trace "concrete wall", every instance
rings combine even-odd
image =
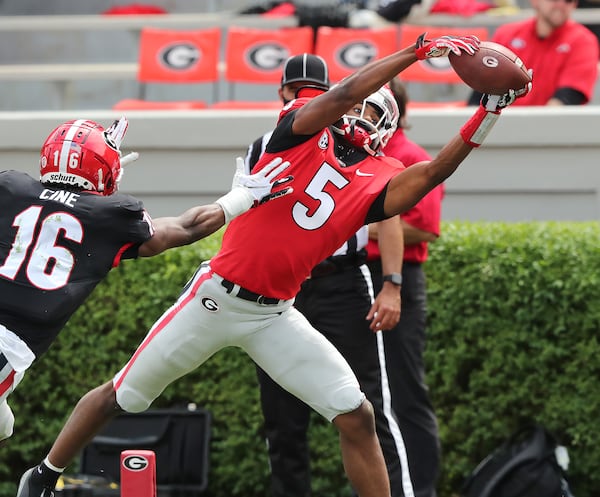
[[[447,182],[447,196],[443,205],[443,219],[448,220],[493,220],[514,221],[537,220],[595,220],[600,218],[600,107],[591,106],[582,108],[516,108],[505,111],[483,147],[474,151]],[[142,199],[153,216],[175,215],[193,204],[210,202],[227,191],[234,168],[234,157],[244,153],[247,144],[272,126],[276,118],[275,111],[202,111],[191,112],[129,113],[130,125],[123,150],[137,150],[141,155],[141,159],[126,169],[121,189]],[[1,168],[23,170],[37,177],[39,148],[51,129],[62,122],[76,117],[96,120],[107,125],[119,115],[109,111],[97,111],[75,116],[66,112],[24,112],[0,113],[0,152]],[[412,127],[408,135],[435,154],[457,131],[473,112],[471,108],[450,110],[414,109],[410,115]]]

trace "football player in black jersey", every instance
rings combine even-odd
[[[123,259],[153,256],[173,247],[189,244],[213,233],[231,219],[259,203],[290,193],[289,185],[272,192],[272,188],[285,182],[272,180],[290,164],[275,160],[258,174],[248,175],[236,170],[232,190],[212,204],[193,207],[177,217],[151,219],[141,201],[117,191],[123,165],[138,157],[135,153],[122,157],[120,146],[127,129],[127,119],[121,118],[106,130],[99,124],[86,120],[70,121],[59,126],[50,133],[41,150],[40,181],[14,169],[0,173],[0,440],[11,437],[15,419],[6,398],[15,388],[32,362],[47,350],[71,316],[108,272]]]

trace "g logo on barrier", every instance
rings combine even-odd
[[[133,455],[123,458],[123,466],[131,471],[141,471],[147,468],[149,464],[148,460],[144,457],[140,455]]]
[[[255,69],[266,71],[271,71],[279,68],[289,56],[289,52],[286,47],[276,44],[268,44],[259,44],[249,49],[247,53],[247,61],[249,65]]]
[[[159,57],[161,63],[170,69],[179,71],[189,69],[197,63],[201,56],[200,52],[197,47],[189,43],[181,43],[177,44],[173,44],[166,47],[160,52]]]
[[[342,47],[339,51],[337,56],[339,63],[343,66],[354,69],[358,69],[377,57],[377,47],[371,43],[365,42],[352,42]]]

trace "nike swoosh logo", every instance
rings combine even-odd
[[[372,173],[364,173],[358,169],[356,170],[356,174],[357,176],[370,177],[375,175]]]

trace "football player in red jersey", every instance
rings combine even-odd
[[[224,233],[222,248],[212,260],[201,265],[176,302],[156,322],[126,365],[108,382],[87,393],[80,400],[44,461],[21,476],[18,497],[50,496],[59,475],[84,446],[118,411],[139,412],[147,409],[170,383],[197,368],[222,347],[239,346],[274,380],[337,426],[344,467],[354,489],[360,497],[390,497],[390,488],[384,460],[375,429],[373,411],[349,365],[333,345],[318,332],[291,304],[300,286],[314,266],[331,254],[364,224],[396,215],[412,207],[421,197],[453,173],[474,147],[480,145],[503,109],[515,99],[515,91],[503,96],[485,96],[479,109],[433,160],[404,168],[399,161],[378,154],[383,138],[393,127],[389,111],[393,95],[381,87],[416,60],[447,55],[451,51],[466,57],[478,50],[479,42],[476,38],[447,36],[430,41],[421,36],[413,45],[367,65],[331,89],[312,98],[303,98],[312,88],[299,89],[296,98],[282,109],[278,124],[255,170],[259,171],[278,154],[292,162],[289,171],[294,177],[293,193],[234,219]]]
[[[191,243],[216,231],[228,220],[245,211],[262,198],[271,199],[271,181],[286,165],[279,160],[272,163],[271,171],[253,176],[237,174],[239,186],[213,204],[194,207],[177,217],[151,219],[140,201],[128,195],[117,193],[123,165],[138,156],[134,153],[121,157],[120,146],[129,123],[123,117],[107,130],[95,122],[84,120],[70,121],[59,126],[50,133],[41,150],[39,180],[14,170],[0,172],[0,262],[0,441],[11,436],[13,429],[14,417],[6,399],[21,380],[26,369],[48,349],[68,320],[107,273],[123,259],[154,256],[169,248]]]

